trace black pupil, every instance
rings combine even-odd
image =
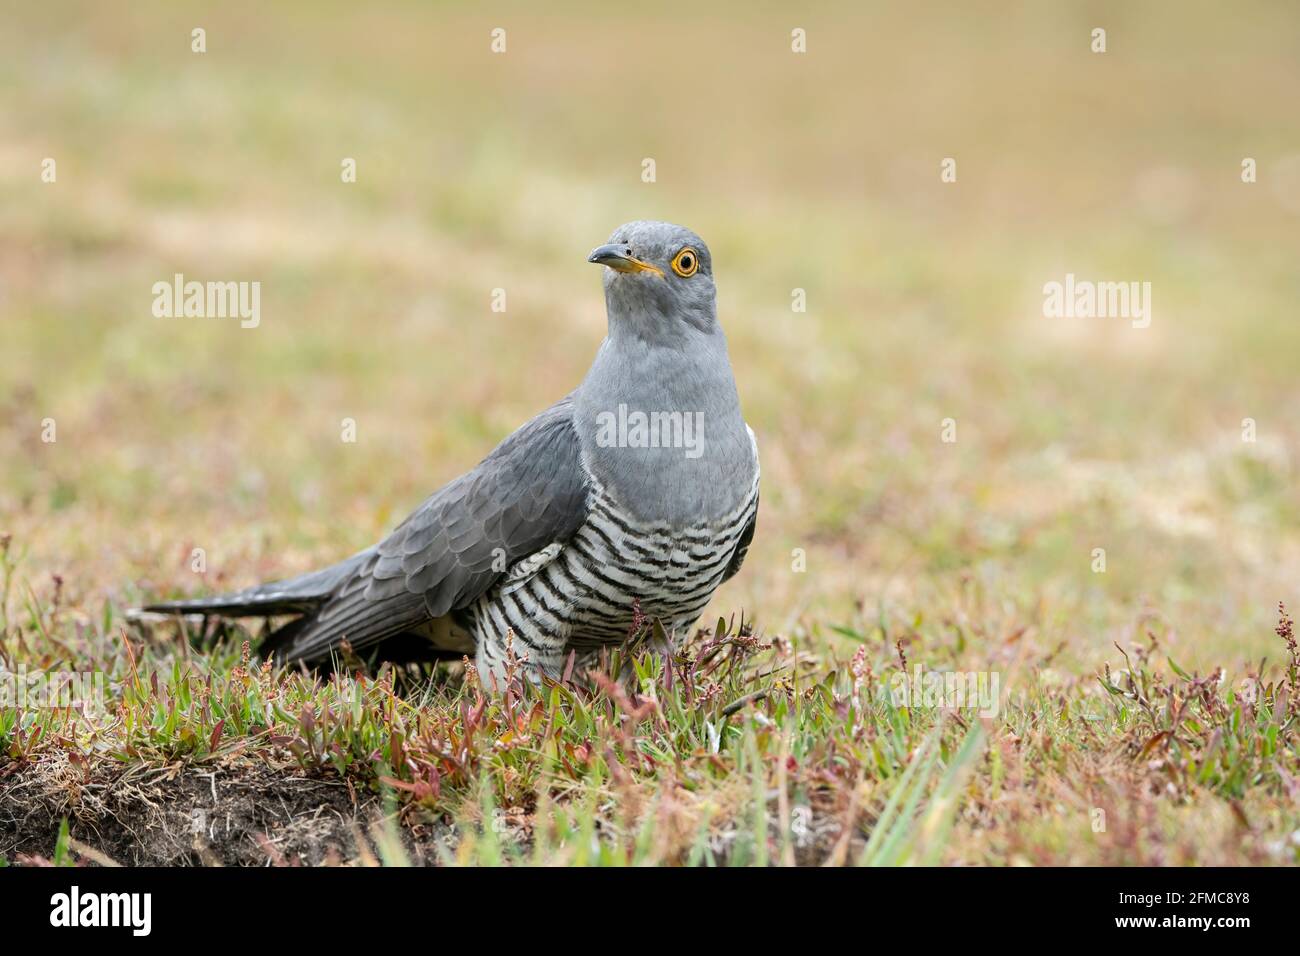
[[[683,270],[689,271],[691,268],[693,263],[691,255],[684,255],[681,260],[681,266]]]

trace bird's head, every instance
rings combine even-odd
[[[690,327],[708,333],[716,326],[715,290],[710,252],[701,238],[689,229],[666,222],[637,221],[625,224],[616,229],[607,243],[593,250],[587,261],[604,266],[604,284],[611,333],[628,332],[644,338],[676,337]]]

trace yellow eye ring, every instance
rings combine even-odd
[[[684,278],[694,275],[698,268],[699,262],[698,254],[691,247],[685,247],[678,252],[671,263],[671,267],[675,274]]]

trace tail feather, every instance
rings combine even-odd
[[[374,549],[367,549],[333,566],[293,578],[255,586],[233,593],[202,598],[150,603],[140,608],[143,612],[178,614],[207,614],[233,617],[250,616],[271,616],[307,613],[323,604],[334,592],[371,554]]]
[[[441,648],[418,630],[427,619],[422,596],[401,593],[375,603],[365,598],[369,564],[376,557],[373,547],[326,569],[290,579],[251,587],[237,592],[203,598],[151,603],[130,614],[138,618],[139,612],[230,617],[273,617],[297,615],[264,637],[259,646],[259,653],[280,663],[301,661],[311,666],[330,668],[344,640],[352,652],[377,653],[381,660],[418,661],[458,657],[467,651],[459,645]],[[371,648],[382,640],[383,647]]]

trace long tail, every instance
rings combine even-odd
[[[232,617],[263,616],[267,617],[288,614],[306,614],[323,604],[351,573],[369,557],[373,549],[367,549],[333,566],[294,578],[255,586],[233,593],[202,598],[151,603],[139,609],[144,612],[171,614],[200,614]]]

